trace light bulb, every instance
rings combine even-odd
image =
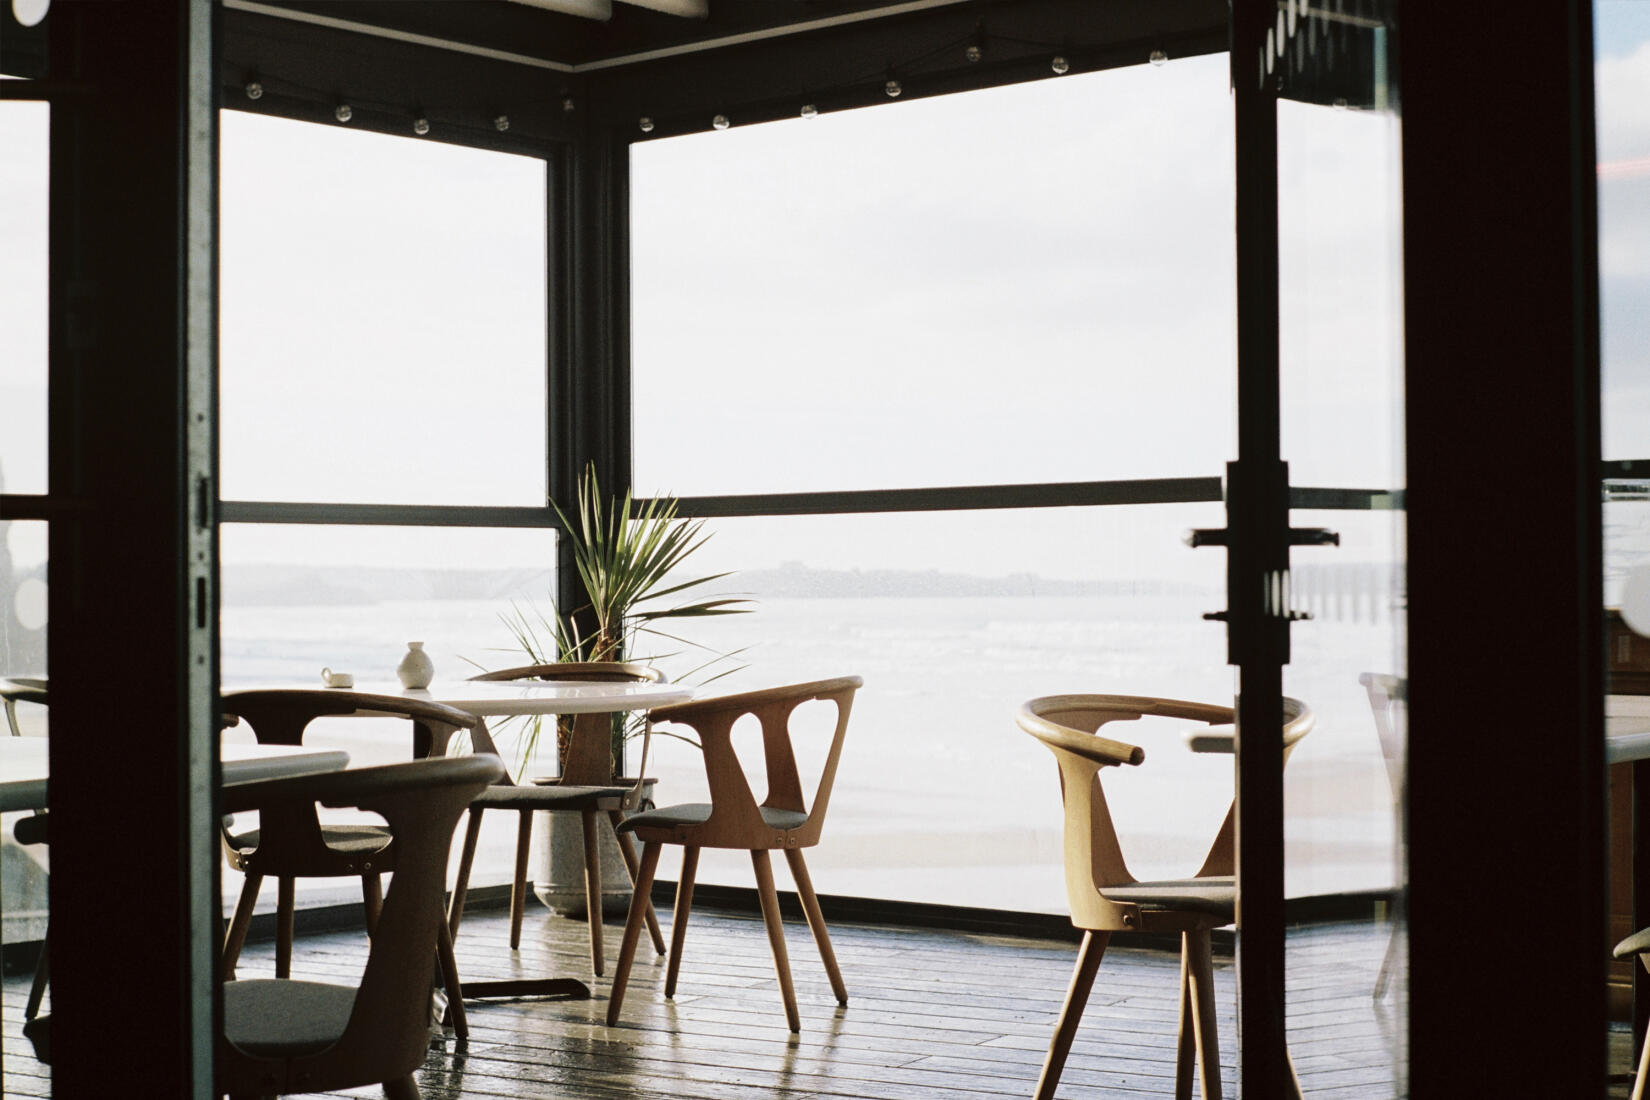
[[[655,126],[654,120],[648,116],[641,116],[638,121],[638,125],[641,132],[646,133],[650,133],[654,130]]]
[[[1064,55],[1055,55],[1051,61],[1051,69],[1054,74],[1059,75],[1063,75],[1070,71],[1070,62]]]
[[[493,120],[494,127],[499,132],[506,132],[510,127],[510,121],[507,115],[501,114]]]
[[[983,56],[983,50],[978,44],[972,44],[965,48],[965,57],[967,61],[972,63],[980,61]]]
[[[12,0],[11,6],[14,18],[21,26],[28,27],[36,26],[44,20],[49,11],[51,0]]]
[[[1344,98],[1337,97],[1333,102],[1331,107],[1335,110],[1344,111],[1348,109],[1348,101]]]
[[[1149,62],[1154,66],[1161,66],[1167,63],[1168,57],[1167,53],[1160,46],[1152,50],[1149,55]]]
[[[731,123],[728,117],[721,114],[714,116],[712,124],[714,129],[719,131],[728,129]]]
[[[811,119],[817,117],[818,113],[816,105],[812,103],[807,103],[802,106],[800,110],[800,117],[806,119]]]
[[[414,133],[420,136],[428,135],[430,129],[430,124],[428,119],[423,117],[417,117],[413,123],[413,129]]]
[[[249,100],[257,100],[261,98],[264,93],[264,88],[260,82],[254,80],[249,82],[245,86],[245,94]]]
[[[561,106],[564,113],[571,113],[575,110],[576,106],[575,100],[570,96],[565,96],[561,102]]]
[[[890,79],[886,81],[884,88],[885,94],[890,98],[896,98],[900,96],[903,89],[900,81],[896,79]]]
[[[334,115],[337,121],[344,123],[349,122],[353,116],[353,112],[352,107],[348,104],[340,104],[335,107]]]

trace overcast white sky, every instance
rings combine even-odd
[[[682,494],[1219,474],[1234,445],[1230,105],[1223,57],[1208,57],[653,142],[635,150],[633,220],[638,489]],[[230,498],[537,504],[543,495],[543,165],[525,158],[227,112],[223,120],[222,339],[223,494]],[[1396,200],[1396,129],[1388,118],[1285,105],[1281,118],[1286,449],[1298,483],[1375,485],[1395,481]],[[1643,456],[1650,425],[1650,3],[1600,3],[1599,121],[1607,389],[1606,454]],[[44,108],[7,102],[0,112],[0,396],[0,471],[10,492],[44,489]],[[837,521],[835,535],[792,520],[731,537],[755,567],[798,556],[815,564],[1097,573],[1138,568],[1162,533],[1114,534],[1031,563],[1003,534],[1042,527],[1005,516]],[[469,565],[543,562],[542,536],[434,534],[412,549],[390,532],[238,534],[225,548],[261,560],[382,560],[386,552]],[[40,525],[12,525],[13,554],[34,561]]]

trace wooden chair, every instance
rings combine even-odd
[[[1065,695],[1033,699],[1020,707],[1019,727],[1046,745],[1058,759],[1065,816],[1065,872],[1072,923],[1084,931],[1075,970],[1035,1092],[1037,1100],[1053,1097],[1100,962],[1113,932],[1180,933],[1182,942],[1176,1100],[1190,1100],[1195,1059],[1200,1068],[1203,1100],[1219,1100],[1221,1082],[1209,931],[1234,921],[1234,805],[1229,810],[1200,869],[1190,879],[1138,882],[1126,867],[1100,779],[1102,768],[1143,763],[1144,749],[1098,732],[1109,723],[1159,716],[1223,726],[1235,720],[1231,707],[1155,698],[1112,695]],[[1284,759],[1315,722],[1302,702],[1285,698]],[[1231,732],[1196,729],[1195,751],[1222,751],[1215,742],[1230,742]]]
[[[1388,772],[1395,816],[1402,829],[1405,772],[1407,681],[1391,674],[1365,673],[1358,678],[1367,691],[1382,756]],[[1382,1000],[1390,983],[1392,970],[1398,958],[1401,925],[1395,921],[1389,935],[1389,939],[1372,993],[1373,999]]]
[[[456,938],[483,816],[487,809],[515,811],[519,816],[511,897],[510,948],[519,949],[524,910],[533,813],[540,810],[578,813],[582,831],[592,969],[597,976],[604,974],[602,891],[598,814],[606,817],[632,882],[636,881],[638,861],[628,839],[616,831],[625,811],[636,809],[643,785],[649,740],[645,735],[635,783],[627,786],[614,780],[611,746],[611,714],[575,715],[566,763],[561,776],[552,781],[514,785],[506,775],[504,783],[490,787],[472,803],[449,915],[449,931]],[[643,665],[617,662],[563,662],[525,666],[472,676],[472,681],[661,682],[665,678],[658,670]],[[650,900],[644,913],[657,952],[662,955],[666,947]]]
[[[375,934],[382,903],[381,875],[397,869],[398,855],[391,830],[383,826],[321,823],[313,805],[305,804],[260,814],[259,828],[245,832],[224,831],[224,846],[229,865],[245,874],[245,882],[224,943],[221,968],[232,978],[264,877],[277,877],[276,977],[290,976],[296,877],[360,877],[368,934]],[[477,753],[497,755],[483,722],[474,715],[436,702],[334,689],[269,689],[232,692],[223,696],[223,710],[246,721],[262,744],[300,745],[307,727],[317,718],[343,715],[408,719],[413,725],[413,758],[443,756],[450,738],[459,730],[468,730]],[[443,921],[438,951],[456,1035],[468,1035],[450,936]]]
[[[11,736],[23,736],[17,711],[18,703],[46,706],[48,702],[47,682],[43,679],[20,678],[0,678],[0,702],[4,708]],[[32,1020],[38,1015],[49,980],[50,916],[44,935],[24,1013],[25,1020]],[[48,818],[44,810],[18,820],[14,828],[15,838],[20,845],[46,844],[48,837]]]
[[[1623,940],[1614,948],[1613,957],[1619,960],[1636,958],[1650,972],[1650,928],[1646,928]],[[1650,1042],[1645,1040],[1629,1100],[1645,1100],[1650,1082]]]
[[[662,844],[680,844],[685,849],[678,886],[664,996],[674,996],[701,847],[749,850],[789,1028],[798,1033],[800,1024],[769,855],[776,848],[785,852],[802,906],[838,1002],[846,1005],[848,996],[801,852],[819,841],[854,696],[863,680],[851,676],[667,706],[652,711],[654,721],[686,724],[696,731],[702,746],[711,802],[665,807],[630,817],[619,827],[645,842],[606,1017],[609,1027],[617,1024]],[[824,699],[837,705],[836,725],[819,783],[810,804],[805,802],[792,745],[790,719],[799,704]],[[730,741],[733,724],[748,714],[760,721],[768,784],[767,797],[758,805]]]

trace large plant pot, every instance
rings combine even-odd
[[[534,816],[532,845],[535,856],[533,891],[540,901],[556,914],[584,919],[588,912],[586,900],[582,833],[579,813],[541,811]],[[631,882],[612,830],[600,819],[597,824],[602,874],[602,911],[607,917],[624,916],[628,911],[632,891]],[[647,781],[642,788],[642,808],[653,807],[653,781]],[[628,785],[634,780],[622,779],[618,783]]]

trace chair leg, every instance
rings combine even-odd
[[[819,951],[833,991],[839,1004],[846,1005],[848,1001],[847,991],[830,941],[826,925],[800,849],[786,849],[785,854],[810,929]]]
[[[1085,931],[1079,950],[1074,971],[1034,1094],[1034,1100],[1052,1100],[1078,1026],[1087,1003],[1094,979],[1109,942],[1110,933]]]
[[[468,812],[468,819],[458,872],[449,906],[448,917],[449,935],[455,939],[462,919],[467,892],[468,881],[472,868],[484,812],[483,808],[472,806]]]
[[[24,1014],[24,1020],[32,1020],[38,1015],[49,979],[50,950],[51,936],[49,921],[44,935]]]
[[[692,902],[700,849],[696,846],[684,847],[682,868],[679,878],[673,914],[672,937],[668,961],[664,995],[667,999],[673,997],[675,993]]]
[[[362,876],[362,888],[366,930],[369,938],[376,936],[379,917],[382,910],[382,883],[380,874],[371,873]]]
[[[1645,1100],[1647,1086],[1650,1082],[1650,1041],[1646,1041],[1643,1046],[1630,1100]],[[1650,1035],[1645,1038],[1650,1039]]]
[[[531,836],[532,811],[523,811],[518,814],[518,827],[510,907],[510,946],[513,951],[519,949],[526,891],[527,868]]]
[[[383,1082],[382,1087],[386,1100],[421,1100],[421,1095],[415,1080],[411,1075],[397,1080]]]
[[[221,968],[225,980],[233,980],[238,959],[252,918],[263,876],[256,873],[247,873],[244,878],[243,887],[229,928],[227,932],[222,953]]]
[[[289,979],[294,932],[295,880],[290,876],[279,876],[277,897],[276,946],[276,978]]]
[[[584,853],[585,884],[587,899],[587,911],[593,972],[597,977],[604,974],[603,948],[603,913],[602,880],[596,810],[587,809],[580,812],[581,831]]]
[[[1218,1016],[1214,994],[1210,933],[1205,929],[1186,934],[1185,942],[1191,979],[1191,1003],[1196,1031],[1196,1051],[1200,1074],[1202,1100],[1221,1100],[1222,1088],[1218,1043]]]
[[[1390,982],[1391,973],[1397,954],[1399,930],[1399,926],[1395,921],[1389,935],[1389,941],[1380,967],[1372,994],[1373,999],[1378,1000],[1383,999]]]
[[[618,849],[625,864],[629,878],[633,887],[637,878],[638,860],[629,835],[618,831],[618,827],[623,821],[623,815],[617,810],[608,812],[608,817]],[[654,907],[649,897],[645,915],[646,925],[657,954],[664,955],[666,947]]]
[[[800,1019],[791,974],[769,853],[764,848],[751,851],[761,906],[775,964],[789,1030],[794,1033],[800,1032]]]
[[[464,1011],[463,996],[451,935],[446,925],[442,924],[438,929],[437,942],[437,958],[447,1000],[447,1014],[451,1021],[456,1039],[464,1040],[468,1038],[467,1018]]]
[[[644,848],[613,980],[607,1016],[607,1025],[611,1027],[617,1024],[629,975],[644,922],[642,914],[650,892],[660,853],[660,842],[648,842]]]
[[[1179,1005],[1175,1100],[1191,1100],[1193,1092],[1193,1078],[1196,1054],[1196,1042],[1191,997],[1190,949],[1189,944],[1190,933],[1183,933],[1179,982]]]

